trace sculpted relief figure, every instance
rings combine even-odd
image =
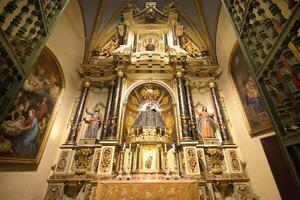
[[[200,50],[199,49],[190,39],[187,35],[183,33],[183,34],[180,38],[180,42],[183,49],[187,51],[188,55],[193,58],[197,58],[201,56]]]
[[[115,34],[109,43],[102,48],[100,53],[99,56],[102,57],[108,58],[112,56],[112,52],[116,49],[118,48],[119,44],[119,38],[118,34]]]
[[[125,7],[125,12],[124,13],[128,12],[132,12],[134,16],[135,15],[138,14],[140,11],[139,7],[135,4],[131,2],[127,2],[126,9]]]

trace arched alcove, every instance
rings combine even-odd
[[[155,122],[152,123],[159,123],[162,129],[165,125],[165,130],[160,130],[158,132],[163,135],[168,135],[168,142],[172,142],[176,140],[176,127],[175,112],[173,104],[174,100],[174,97],[166,87],[158,83],[143,83],[137,85],[129,90],[126,98],[126,102],[125,114],[123,124],[123,140],[128,139],[128,134],[133,131],[134,125],[138,123],[142,124],[142,113],[149,109],[157,113],[157,118]],[[143,124],[147,126],[152,124]]]

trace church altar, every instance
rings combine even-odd
[[[129,4],[122,16],[122,23],[117,26],[115,32],[105,45],[101,45],[92,52],[89,63],[81,66],[84,79],[81,95],[72,115],[68,139],[60,148],[60,152],[46,191],[45,200],[70,198],[92,200],[145,200],[185,200],[206,199],[213,200],[226,198],[252,200],[248,179],[243,171],[236,145],[233,142],[226,119],[225,112],[214,75],[215,68],[212,64],[206,49],[197,46],[192,40],[192,36],[178,19],[178,14],[171,4],[167,4],[161,12],[154,1],[146,1],[144,10],[135,10],[135,5]]]
[[[177,181],[148,182],[142,181],[130,181],[126,182],[122,181],[117,182],[115,181],[104,181],[97,184],[96,200],[129,200],[131,199],[140,200],[192,200],[199,199],[199,194],[198,183],[195,181],[185,181],[187,182]]]

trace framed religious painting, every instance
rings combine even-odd
[[[64,86],[64,82],[60,66],[55,57],[48,48],[44,48],[36,64],[33,69],[28,75],[23,84],[9,106],[9,110],[5,118],[0,125],[0,162],[19,163],[29,163],[38,164],[41,158],[55,115],[62,91]]]
[[[231,65],[230,72],[235,86],[246,117],[250,135],[255,135],[264,133],[272,129],[272,125],[267,113],[264,103],[260,95],[256,84],[254,79],[251,75],[249,71],[249,67],[243,54],[240,47],[236,47],[233,54],[231,58]]]
[[[143,147],[142,145],[141,155],[141,159],[140,167],[142,172],[158,172],[157,160],[158,158],[158,150],[156,146],[152,145],[144,145]]]

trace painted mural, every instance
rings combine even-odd
[[[33,70],[28,76],[21,87],[10,106],[9,112],[0,126],[0,161],[8,162],[25,162],[34,163],[39,162],[41,155],[47,139],[47,130],[49,129],[51,118],[53,114],[54,108],[60,95],[62,88],[62,78],[59,71],[59,66],[54,57],[49,50],[45,48],[42,52]]]
[[[240,48],[236,48],[236,49],[232,58],[231,67],[231,74],[235,84],[238,93],[246,116],[248,121],[251,135],[259,134],[271,129],[272,127],[270,120],[266,112],[264,104],[262,99],[258,91],[255,81],[251,75],[250,76],[249,67],[244,57]]]

